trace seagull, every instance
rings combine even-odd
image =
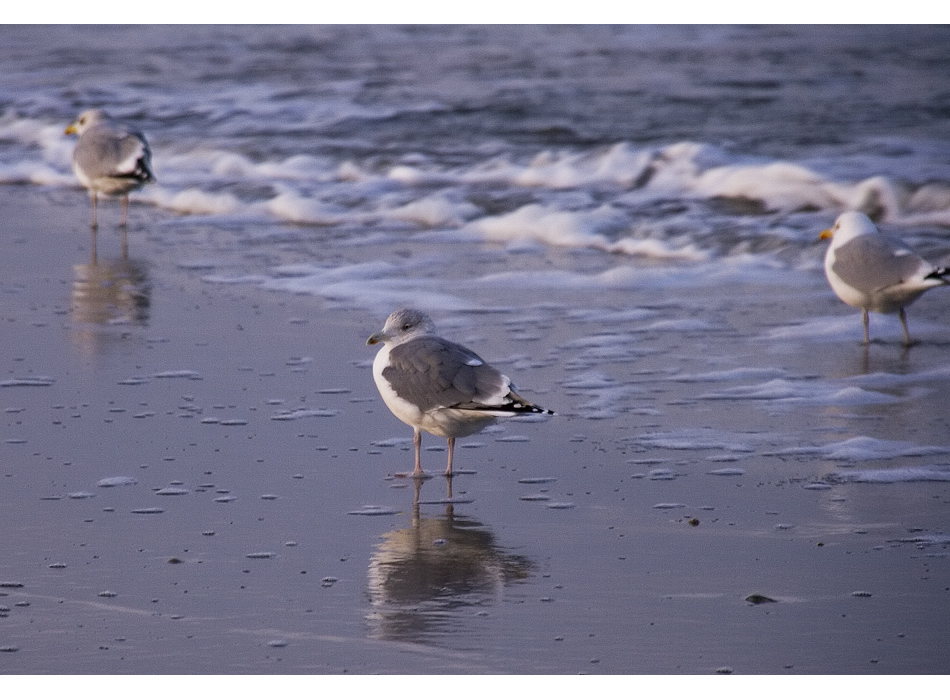
[[[151,168],[151,150],[143,135],[111,120],[105,111],[97,109],[83,111],[73,123],[66,128],[65,133],[79,136],[73,155],[73,169],[80,183],[90,191],[92,203],[92,228],[97,229],[97,199],[99,193],[108,196],[122,195],[123,203],[122,227],[126,227],[129,192],[156,180]]]
[[[415,468],[411,477],[424,478],[420,456],[422,431],[448,439],[448,460],[445,476],[452,476],[455,439],[479,432],[500,417],[533,414],[554,415],[552,411],[533,405],[519,395],[509,378],[487,363],[471,350],[436,335],[434,323],[426,313],[411,309],[400,309],[391,314],[381,330],[368,338],[367,345],[383,344],[373,363],[374,380],[386,405],[398,419],[414,428]]]
[[[828,281],[839,298],[847,304],[862,309],[864,329],[864,343],[869,344],[869,310],[881,313],[898,313],[903,329],[905,346],[912,345],[907,326],[905,308],[930,288],[948,284],[946,268],[937,268],[924,260],[902,242],[883,235],[866,215],[856,210],[840,214],[832,228],[821,232],[820,239],[833,239],[825,255],[824,267]]]

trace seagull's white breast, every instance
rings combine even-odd
[[[398,419],[407,424],[414,427],[419,427],[424,419],[423,413],[413,404],[399,397],[388,380],[383,376],[383,371],[389,364],[390,344],[386,342],[377,354],[373,363],[373,375],[375,383],[385,404]]]

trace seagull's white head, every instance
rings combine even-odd
[[[66,134],[76,134],[81,135],[90,128],[95,125],[109,121],[108,115],[104,110],[98,109],[90,109],[82,112],[73,123],[68,126],[65,131]]]
[[[435,327],[430,317],[425,313],[412,309],[405,308],[395,311],[388,318],[382,330],[370,336],[367,341],[368,345],[390,342],[394,344],[399,344],[416,337],[435,334]]]
[[[832,239],[832,247],[837,248],[856,237],[864,235],[873,235],[879,233],[877,228],[867,215],[859,211],[849,211],[840,215],[831,228],[821,232],[820,239]]]

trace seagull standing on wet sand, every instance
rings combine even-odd
[[[479,432],[500,417],[527,414],[554,415],[552,411],[532,405],[519,395],[509,378],[488,364],[469,349],[435,335],[435,327],[428,315],[416,310],[402,309],[390,314],[382,330],[368,337],[367,345],[384,344],[373,362],[374,380],[385,403],[395,416],[414,429],[415,467],[412,476],[417,478],[425,476],[421,467],[421,430],[448,440],[448,461],[445,476],[452,476],[455,439]]]
[[[79,136],[73,155],[73,169],[80,183],[90,191],[92,203],[92,228],[97,229],[97,199],[99,194],[110,196],[122,195],[123,205],[122,228],[127,225],[128,193],[147,183],[157,181],[151,169],[151,152],[144,135],[112,121],[103,110],[93,109],[82,112],[75,121],[66,128],[65,133]]]
[[[840,300],[863,311],[864,343],[869,344],[869,310],[881,313],[898,313],[903,329],[905,346],[912,345],[907,326],[905,308],[930,288],[949,284],[944,278],[948,273],[948,269],[934,267],[901,242],[883,235],[866,215],[857,211],[849,211],[840,215],[832,228],[821,232],[820,239],[832,238],[832,242],[826,253],[824,265],[827,279]]]

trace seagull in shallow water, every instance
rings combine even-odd
[[[948,284],[946,268],[937,268],[924,260],[902,242],[883,235],[866,215],[856,210],[840,214],[832,228],[821,232],[820,239],[833,239],[825,255],[824,267],[828,281],[839,298],[847,304],[863,310],[864,343],[869,344],[869,310],[881,313],[898,313],[903,329],[905,346],[912,345],[907,326],[905,308],[930,288]]]
[[[373,363],[374,380],[385,403],[395,416],[414,428],[415,466],[412,477],[424,477],[421,465],[421,430],[448,440],[448,462],[445,474],[451,477],[455,439],[479,432],[500,417],[533,414],[554,415],[552,411],[533,405],[520,396],[508,377],[489,365],[471,350],[436,335],[434,324],[427,314],[411,309],[402,309],[390,314],[382,330],[368,337],[367,345],[383,344]]]
[[[73,169],[80,183],[90,191],[92,203],[92,228],[97,228],[97,199],[99,194],[110,196],[122,195],[123,205],[122,227],[126,227],[129,192],[156,180],[151,168],[151,153],[148,143],[143,135],[111,120],[105,111],[98,109],[83,111],[75,121],[66,128],[65,133],[79,136],[73,155]]]

